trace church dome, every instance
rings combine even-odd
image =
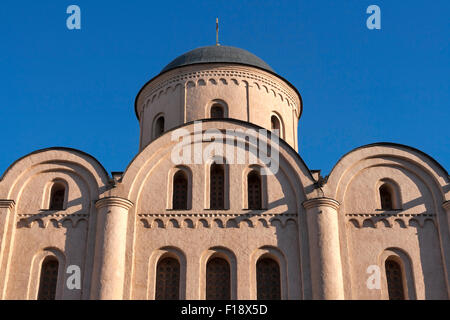
[[[147,82],[141,89],[135,99],[135,111],[141,127],[140,138],[140,151],[163,134],[175,128],[194,121],[209,119],[232,119],[252,123],[262,128],[279,131],[279,137],[296,150],[298,149],[297,136],[297,124],[302,112],[302,102],[300,94],[295,87],[273,70],[270,66],[257,56],[243,49],[229,46],[205,46],[190,51],[176,58],[161,70],[159,74]]]
[[[190,51],[180,56],[175,59],[162,69],[161,73],[183,66],[208,63],[230,63],[246,65],[255,67],[274,73],[276,72],[264,61],[255,55],[243,49],[230,46],[214,46],[201,47]]]

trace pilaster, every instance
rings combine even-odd
[[[308,200],[302,203],[306,210],[310,251],[313,299],[324,300],[333,300],[344,299],[344,292],[340,246],[338,223],[338,214],[339,202],[333,199],[322,197]]]
[[[97,214],[97,231],[93,279],[91,291],[91,299],[110,300],[123,299],[123,293],[125,270],[126,239],[128,211],[133,205],[132,201],[118,197],[108,197],[100,199],[96,202]]]

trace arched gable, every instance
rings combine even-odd
[[[192,122],[168,131],[159,139],[150,144],[141,152],[136,156],[128,166],[121,179],[121,187],[124,192],[128,192],[128,197],[132,202],[136,201],[141,190],[142,184],[151,172],[161,161],[170,160],[173,149],[178,141],[171,141],[173,132],[177,129],[184,134],[177,134],[177,139],[187,135],[191,135],[193,144],[195,138],[193,134],[195,123]],[[279,160],[278,167],[282,170],[286,171],[292,187],[297,193],[296,198],[302,201],[308,198],[316,197],[315,182],[309,170],[296,151],[283,141],[279,139]],[[228,129],[238,129],[243,130],[252,129],[256,131],[262,128],[252,124],[238,120],[232,119],[222,119],[219,121],[212,119],[202,120],[202,131],[214,128],[223,132]]]
[[[445,283],[449,283],[450,258],[448,254],[450,238],[448,220],[442,204],[450,198],[450,186],[448,173],[442,166],[429,156],[418,150],[407,146],[390,143],[377,143],[358,148],[344,155],[335,166],[328,177],[323,189],[325,195],[340,202],[339,213],[339,222],[341,250],[343,256],[344,276],[347,292],[351,292],[350,283],[358,298],[379,298],[375,293],[360,285],[360,281],[365,275],[361,265],[370,265],[375,263],[374,250],[380,250],[384,247],[396,247],[401,248],[410,255],[415,268],[423,268],[425,274],[430,276],[416,279],[417,298],[434,297],[441,297],[446,294]],[[382,208],[380,201],[379,188],[383,183],[391,186],[393,199],[398,200],[398,204],[387,210]],[[439,284],[429,289],[435,278]]]
[[[89,217],[96,217],[93,203],[99,196],[110,188],[108,175],[102,165],[93,157],[83,152],[67,148],[50,148],[37,151],[23,157],[12,164],[3,175],[0,181],[0,199],[6,199],[13,200],[16,204],[10,215],[4,232],[7,232],[3,257],[7,257],[10,265],[25,265],[37,248],[49,246],[53,247],[64,248],[64,254],[70,259],[70,263],[78,265],[83,271],[83,293],[84,297],[89,295],[92,268],[96,220]],[[66,192],[65,206],[61,209],[53,210],[48,206],[49,186],[56,181],[63,182]],[[21,272],[11,267],[1,275],[8,281],[9,277],[14,278]],[[25,293],[12,287],[7,287],[7,297],[13,293],[22,297]],[[64,294],[73,295],[72,291],[64,289]]]
[[[376,143],[357,148],[344,155],[337,163],[332,170],[323,189],[326,195],[339,201],[343,199],[345,188],[352,177],[369,166],[378,165],[396,165],[409,170],[421,176],[425,176],[429,177],[428,183],[433,183],[428,186],[436,192],[436,200],[440,201],[440,205],[444,202],[450,199],[450,180],[447,171],[435,160],[428,155],[418,150],[408,146],[391,143]]]
[[[90,155],[82,151],[70,148],[54,147],[35,151],[17,160],[9,166],[0,178],[0,198],[12,199],[18,193],[14,189],[19,181],[23,181],[25,177],[31,173],[35,174],[40,171],[52,171],[52,165],[54,165],[53,169],[58,170],[66,170],[75,171],[78,169],[85,174],[89,175],[99,188],[105,188],[109,183],[109,177],[107,172],[97,159]]]
[[[231,207],[215,216],[216,211],[211,211],[205,204],[205,194],[210,190],[205,190],[205,169],[210,159],[217,159],[218,154],[210,154],[198,164],[182,164],[192,172],[193,179],[192,196],[194,207],[181,211],[167,207],[166,194],[169,173],[179,164],[173,162],[171,158],[175,145],[188,136],[192,139],[185,145],[190,145],[197,141],[201,144],[210,142],[195,136],[195,123],[189,123],[178,128],[179,129],[176,141],[172,141],[175,129],[170,130],[150,144],[133,159],[116,185],[114,192],[136,204],[130,210],[128,218],[127,247],[129,251],[138,254],[139,248],[147,247],[147,243],[161,231],[154,222],[159,219],[160,225],[172,234],[184,235],[180,239],[184,239],[185,232],[198,232],[222,234],[233,232],[237,238],[243,238],[256,233],[271,232],[277,230],[275,239],[271,235],[269,243],[264,241],[259,245],[282,243],[281,247],[291,248],[298,255],[298,245],[302,246],[302,269],[307,270],[308,258],[306,232],[301,232],[298,241],[295,234],[299,228],[306,231],[306,224],[301,203],[308,198],[316,196],[315,182],[310,172],[296,151],[283,141],[279,140],[279,158],[277,162],[279,170],[275,175],[266,176],[269,196],[268,207],[263,210],[251,210],[243,207],[242,194],[240,190],[245,171],[249,168],[249,163],[228,165],[230,174],[230,193],[234,198],[230,201]],[[213,128],[218,132],[222,132],[227,136],[226,130],[234,129],[243,131],[252,130],[257,131],[261,128],[249,123],[232,119],[217,120],[209,119],[202,121],[202,131]],[[144,293],[133,289],[129,284],[133,281],[131,275],[125,286],[125,296],[144,295]],[[178,238],[174,237],[169,245],[179,245],[190,253],[195,255],[195,248],[184,248],[184,243],[177,244]],[[170,219],[177,219],[179,227],[172,230]],[[126,263],[132,268],[134,259],[130,253]],[[252,140],[243,141],[242,137],[237,137],[247,146],[246,155]],[[198,291],[189,293],[191,297],[197,297]],[[294,259],[292,263],[298,268],[299,261]],[[136,270],[136,277],[141,279],[140,271]],[[225,162],[230,163],[230,159],[224,154]],[[291,292],[292,296],[299,296],[298,292]],[[227,245],[227,240],[216,244]],[[298,277],[294,281],[301,281]],[[260,223],[265,221],[265,226]],[[242,293],[244,297],[248,293]]]

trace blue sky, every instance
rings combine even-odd
[[[449,57],[450,1],[382,1],[378,0],[280,1],[80,1],[15,1],[5,0],[0,6],[0,131],[1,137],[0,174],[18,158],[38,149],[55,146],[73,147],[93,155],[110,171],[123,171],[138,151],[139,127],[134,112],[134,98],[144,83],[154,76],[175,57],[194,48],[215,43],[215,17],[220,16],[220,43],[246,49],[262,58],[277,72],[292,83],[303,94],[304,110],[299,126],[300,154],[310,169],[321,169],[325,176],[343,154],[359,146],[382,141],[401,143],[420,149],[434,158],[449,171],[450,166]],[[81,30],[68,30],[66,26],[66,7],[76,3],[81,9]],[[366,26],[366,8],[373,3],[381,8],[381,30],[369,30]]]

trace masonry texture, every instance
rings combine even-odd
[[[108,174],[98,161],[84,152],[67,148],[51,148],[34,152],[18,160],[8,168],[0,179],[0,298],[5,299],[448,299],[450,292],[450,183],[447,171],[427,154],[411,147],[389,143],[379,143],[360,147],[344,155],[326,178],[308,168],[302,159],[297,137],[303,106],[299,91],[256,56],[242,49],[222,46],[212,46],[193,50],[175,59],[141,89],[135,100],[135,112],[140,125],[139,152],[124,171]],[[173,150],[181,142],[202,154],[202,163],[173,163]],[[278,170],[264,175],[268,165],[265,161],[238,163],[229,158],[240,152],[248,159],[269,157]],[[263,129],[268,130],[267,141],[277,143],[278,152],[263,150],[257,142]],[[211,147],[212,140],[221,146],[231,145],[233,152],[224,154]],[[205,138],[201,133],[223,134],[222,140]],[[77,275],[80,280],[79,288],[69,285]],[[80,273],[67,270],[74,265],[79,267]],[[244,137],[232,133],[245,132]],[[200,123],[202,132],[195,132]]]

